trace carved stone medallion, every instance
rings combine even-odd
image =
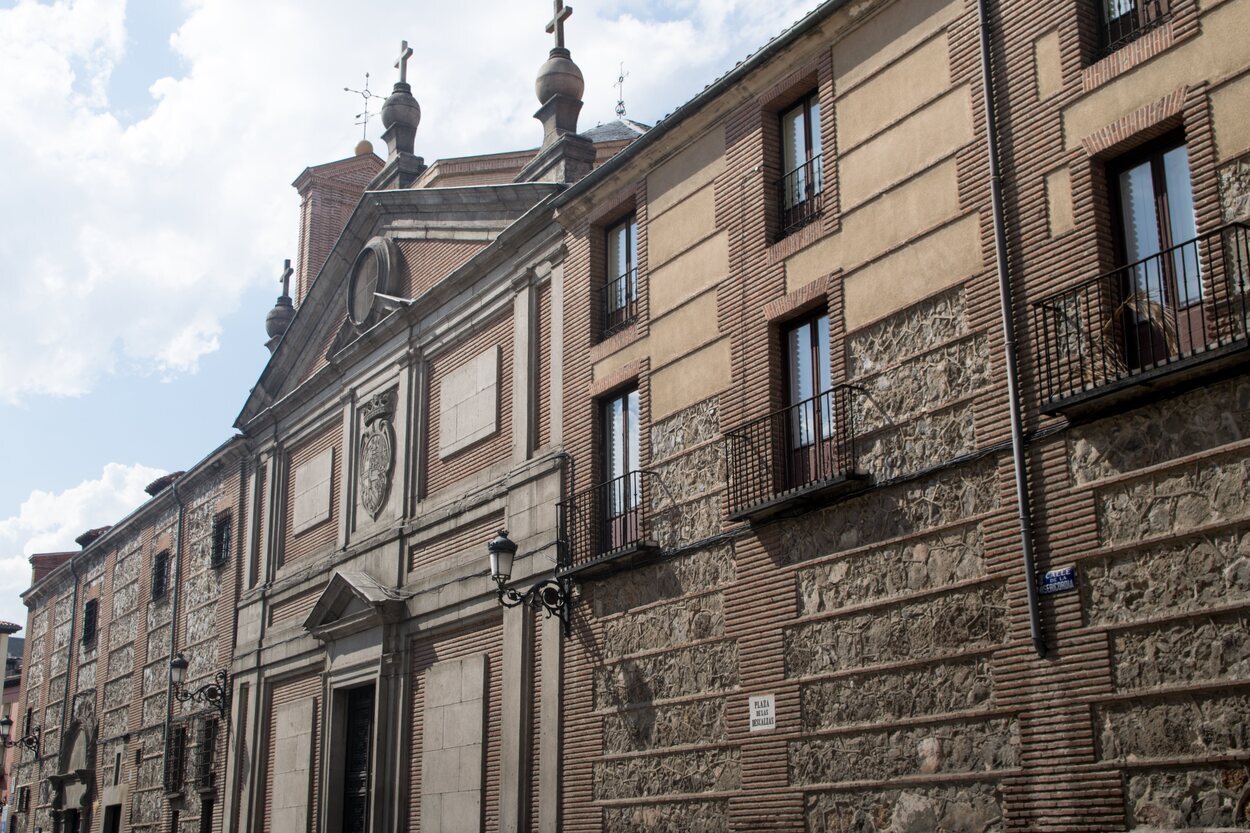
[[[396,392],[392,390],[373,396],[361,409],[365,425],[360,440],[358,470],[358,482],[361,504],[375,521],[385,505],[391,486],[395,460],[395,437],[392,421],[395,408]]]

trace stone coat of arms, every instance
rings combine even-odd
[[[395,436],[392,421],[395,408],[396,392],[392,390],[373,396],[361,409],[365,426],[360,437],[358,475],[358,484],[361,504],[374,520],[378,518],[385,505],[390,491],[395,461]]]

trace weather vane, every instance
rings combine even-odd
[[[369,121],[375,113],[372,113],[369,106],[372,99],[376,99],[383,100],[382,96],[372,93],[369,88],[369,83],[370,75],[366,71],[364,88],[360,90],[344,87],[344,91],[358,95],[362,97],[364,103],[364,107],[363,111],[355,116],[356,120],[355,124],[362,126],[362,139],[367,139],[367,126]]]
[[[618,91],[618,100],[616,104],[615,111],[618,118],[624,118],[626,114],[626,108],[623,93],[623,89],[625,78],[629,76],[624,70],[623,61],[620,65],[619,75],[615,85]]]

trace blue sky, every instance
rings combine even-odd
[[[265,361],[263,321],[277,293],[282,259],[296,257],[298,200],[290,183],[305,166],[348,156],[359,135],[360,100],[342,91],[371,73],[374,91],[388,92],[401,38],[415,45],[408,73],[424,113],[416,150],[428,159],[536,146],[541,139],[532,80],[551,43],[542,28],[552,13],[550,0],[482,0],[465,4],[368,0],[350,4],[327,0],[0,0],[0,157],[7,161],[0,201],[0,384],[0,619],[26,620],[16,594],[29,583],[29,553],[66,548],[85,529],[119,520],[145,498],[141,487],[161,473],[188,467],[231,435],[234,418]],[[567,25],[568,43],[588,82],[582,127],[612,119],[619,63],[629,72],[625,96],[630,118],[653,123],[813,7],[817,0],[607,0],[593,4],[582,0]]]

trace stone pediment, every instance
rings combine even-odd
[[[332,641],[347,635],[398,621],[405,613],[405,596],[398,591],[385,586],[363,571],[341,570],[334,573],[304,623],[304,628],[322,641]]]

